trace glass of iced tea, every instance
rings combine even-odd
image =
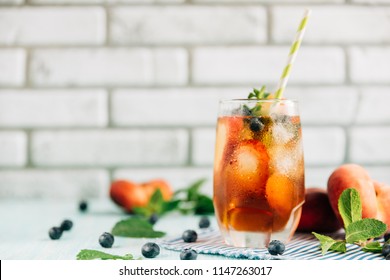
[[[240,100],[226,100],[220,101],[216,140],[214,170],[214,205],[219,228],[226,243],[238,247],[265,248],[271,240],[289,241],[296,230],[301,214],[301,207],[304,202],[304,162],[301,127],[297,101],[274,99],[267,100],[245,99]]]

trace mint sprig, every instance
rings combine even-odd
[[[346,252],[346,243],[352,244],[356,244],[362,247],[363,250],[373,252],[379,252],[379,247],[381,251],[381,246],[379,242],[375,242],[369,241],[374,238],[382,236],[386,232],[387,228],[386,224],[378,220],[369,218],[362,219],[362,206],[359,193],[354,188],[347,188],[340,196],[338,202],[338,208],[344,223],[345,235],[345,240],[335,240],[330,237],[313,232],[314,236],[319,240],[322,254],[326,254],[329,251],[334,251],[344,253]]]
[[[106,260],[134,260],[134,259],[133,255],[129,254],[123,255],[125,256],[114,255],[99,251],[95,250],[83,249],[77,254],[76,259],[79,260],[93,260],[97,259]]]
[[[271,94],[266,92],[265,93],[266,87],[267,86],[262,86],[260,90],[255,88],[254,88],[252,92],[249,93],[248,98],[249,99],[257,99],[262,100],[260,99],[265,99]]]
[[[266,92],[266,86],[262,86],[261,89],[258,89],[254,88],[252,92],[250,92],[247,98],[249,99],[253,99],[262,100],[267,99],[270,95],[270,93]],[[256,116],[260,116],[261,114],[262,105],[259,101],[253,108],[249,108],[247,105],[243,105],[244,107],[244,111],[247,112],[248,115]]]

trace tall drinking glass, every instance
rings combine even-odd
[[[262,100],[244,99],[220,101],[217,128],[214,169],[214,205],[217,219],[221,233],[226,243],[238,247],[246,247],[265,248],[271,240],[289,241],[293,235],[299,222],[302,205],[304,201],[304,160],[300,119],[297,102],[289,100]]]

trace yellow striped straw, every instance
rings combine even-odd
[[[282,98],[283,94],[284,91],[288,81],[290,72],[293,64],[295,60],[300,46],[303,38],[307,23],[309,17],[311,13],[311,9],[306,9],[304,13],[304,15],[300,23],[293,42],[291,46],[287,62],[287,64],[283,70],[278,86],[277,90],[275,93],[275,98],[279,99]]]

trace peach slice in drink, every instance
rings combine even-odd
[[[274,214],[273,229],[275,231],[282,230],[290,218],[291,212],[295,204],[294,199],[295,195],[295,191],[294,182],[284,175],[278,173],[274,173],[268,180],[266,186],[266,194],[267,200]]]

